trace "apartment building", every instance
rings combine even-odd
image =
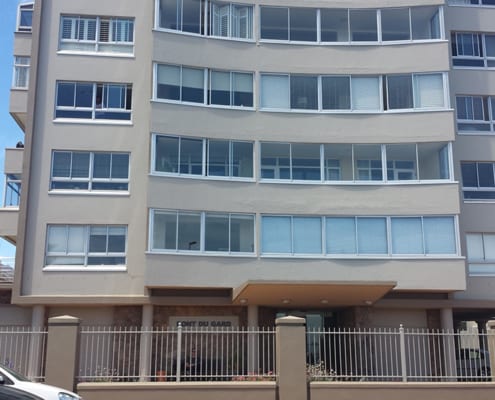
[[[67,314],[79,317],[88,325],[103,324],[172,326],[180,322],[195,326],[272,326],[276,317],[288,314],[306,317],[308,326],[455,328],[464,320],[478,321],[480,327],[494,316],[495,255],[495,164],[494,113],[495,1],[394,0],[226,1],[206,0],[88,1],[38,0],[20,5],[14,48],[14,73],[10,113],[25,132],[25,148],[6,150],[6,204],[0,211],[1,235],[17,245],[11,310],[22,311],[27,323],[41,325],[48,317]]]

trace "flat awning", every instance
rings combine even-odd
[[[287,281],[248,281],[233,290],[233,305],[252,305],[286,307],[310,307],[347,306],[370,305],[381,298],[396,286],[397,282],[391,281],[368,281],[364,282],[308,281],[301,282]]]

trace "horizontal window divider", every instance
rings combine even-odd
[[[127,265],[105,266],[89,266],[85,267],[81,266],[61,265],[59,266],[47,266],[43,267],[42,271],[51,272],[127,272]]]
[[[147,255],[165,255],[184,256],[182,255],[201,257],[226,257],[247,258],[258,258],[257,253],[239,253],[217,252],[211,252],[189,251],[186,250],[178,251],[151,250],[144,253]]]
[[[79,190],[75,189],[71,190],[65,189],[52,189],[48,191],[48,195],[60,195],[83,196],[96,196],[100,197],[109,196],[113,197],[117,196],[124,197],[130,197],[130,190],[124,191],[100,190]]]
[[[345,186],[349,185],[350,186],[374,186],[391,185],[395,186],[400,185],[416,185],[420,184],[431,185],[435,185],[439,184],[443,185],[448,184],[457,184],[457,181],[447,179],[437,180],[413,180],[391,181],[323,181],[299,180],[295,181],[279,179],[268,179],[260,179],[258,182],[262,184],[283,184],[306,185]]]
[[[315,46],[334,46],[338,47],[347,46],[355,46],[359,47],[364,46],[368,47],[375,46],[383,46],[403,44],[418,44],[441,43],[448,43],[448,40],[442,39],[432,39],[412,40],[390,41],[361,41],[363,42],[355,41],[329,42],[319,41],[321,42],[313,41],[295,41],[285,40],[263,39],[260,38],[258,41],[261,44],[265,43],[270,44],[296,45]]]
[[[152,177],[176,178],[185,179],[193,179],[210,181],[239,182],[252,183],[256,182],[256,179],[252,178],[225,177],[219,176],[210,176],[198,175],[184,174],[168,173],[164,173],[155,171],[147,174]]]
[[[336,254],[326,255],[320,254],[314,255],[302,254],[280,253],[273,254],[267,253],[263,253],[259,255],[260,259],[266,258],[303,259],[316,259],[355,260],[382,260],[386,261],[397,260],[415,260],[450,259],[464,260],[465,257],[447,254],[445,255],[439,254],[417,255],[419,254],[405,255],[396,255],[392,254],[388,255],[370,255],[366,254],[360,255],[342,255]]]
[[[71,55],[75,56],[94,57],[108,57],[122,59],[122,58],[127,59],[134,59],[136,58],[134,54],[132,53],[124,53],[102,52],[90,53],[86,52],[73,50],[57,50],[57,54],[60,55]]]
[[[479,200],[481,199],[472,200],[468,199],[464,199],[463,201],[464,203],[475,204],[491,204],[495,203],[495,199]]]

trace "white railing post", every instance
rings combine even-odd
[[[176,368],[176,381],[180,383],[181,371],[181,362],[182,342],[182,325],[179,321],[177,328],[177,347]]]
[[[402,380],[403,382],[407,382],[407,368],[406,355],[405,336],[404,329],[402,324],[400,324],[399,332],[400,338],[400,348],[401,366]]]

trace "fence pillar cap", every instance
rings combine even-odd
[[[48,319],[48,324],[51,325],[78,325],[80,324],[80,320],[79,318],[67,315],[63,315],[63,316],[52,317]]]
[[[285,317],[281,317],[276,319],[275,322],[276,326],[285,326],[283,325],[300,326],[305,325],[306,321],[305,318],[296,317],[294,316],[287,316]]]

